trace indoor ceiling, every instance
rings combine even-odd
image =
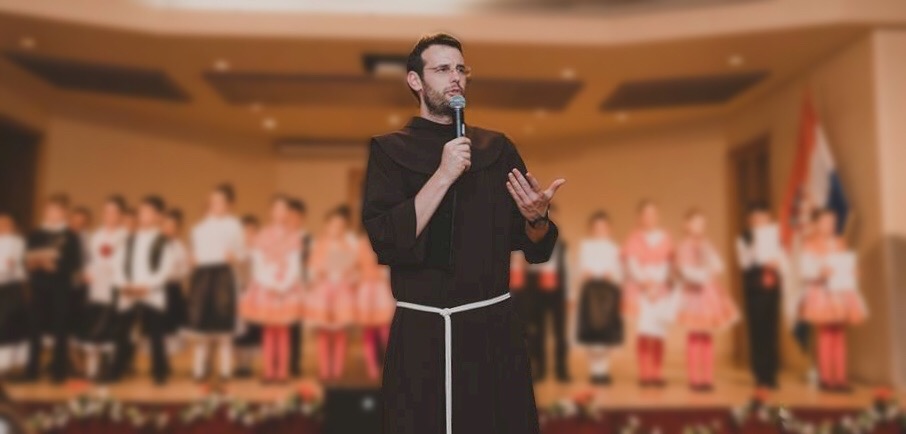
[[[400,127],[417,109],[402,77],[393,73],[394,61],[406,55],[418,33],[409,38],[327,38],[292,36],[167,34],[65,21],[46,17],[0,12],[0,86],[10,87],[56,112],[91,115],[96,118],[196,129],[268,142],[288,139],[362,142],[366,137]],[[469,101],[468,121],[505,132],[521,142],[545,144],[633,128],[647,128],[711,118],[741,107],[866,33],[869,26],[858,24],[792,26],[703,37],[689,37],[637,43],[607,44],[550,44],[465,40],[465,61],[473,67],[473,79],[465,93]],[[389,66],[384,74],[374,74],[375,59]]]

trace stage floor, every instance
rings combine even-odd
[[[753,390],[749,372],[726,365],[718,368],[716,389],[709,393],[693,393],[686,384],[683,366],[678,357],[667,357],[665,373],[668,384],[665,389],[643,389],[638,386],[634,361],[630,351],[624,350],[616,353],[613,359],[613,384],[607,387],[592,386],[588,383],[584,351],[577,349],[571,352],[570,365],[573,381],[565,384],[558,383],[549,375],[547,379],[535,384],[536,399],[540,407],[547,406],[557,399],[591,388],[606,408],[682,408],[729,407],[744,404],[752,397]],[[174,375],[165,386],[155,386],[147,374],[147,355],[140,353],[137,367],[140,374],[115,385],[95,386],[82,381],[74,380],[62,386],[54,385],[46,381],[33,384],[6,384],[7,390],[15,400],[30,401],[59,401],[89,391],[101,389],[123,401],[152,403],[187,402],[204,396],[210,388],[192,382],[189,372],[191,353],[188,349],[174,357]],[[785,372],[781,379],[781,387],[770,394],[770,402],[794,407],[847,408],[863,408],[871,402],[873,388],[856,383],[852,394],[831,394],[819,391],[805,383],[803,376]],[[316,382],[317,364],[310,337],[306,336],[304,376],[285,385],[263,385],[258,379],[232,380],[224,386],[228,394],[250,401],[267,401],[283,399],[305,382]],[[379,381],[368,381],[357,336],[351,336],[344,380],[323,386],[379,387]]]

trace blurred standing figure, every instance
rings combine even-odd
[[[310,290],[306,297],[305,315],[310,324],[317,329],[317,345],[321,380],[335,380],[341,377],[344,369],[348,327],[354,322],[355,296],[355,289],[359,279],[358,261],[360,253],[359,239],[350,230],[350,211],[348,207],[341,206],[328,213],[322,234],[314,240],[310,271]]]
[[[592,384],[609,385],[612,381],[610,373],[610,352],[613,348],[622,344],[624,339],[624,327],[621,309],[621,286],[623,279],[623,269],[619,245],[612,239],[609,216],[603,211],[595,211],[588,220],[588,237],[581,241],[579,256],[580,288],[578,318],[578,341],[588,347],[588,354]]]
[[[720,283],[720,276],[725,268],[717,250],[706,236],[706,221],[704,216],[699,210],[692,210],[687,215],[685,221],[685,237],[677,247],[676,266],[679,277],[680,304],[678,318],[679,324],[687,329],[687,370],[690,387],[693,391],[706,392],[713,390],[714,384],[714,349],[713,334],[723,330],[738,321],[739,313],[730,296]]]
[[[240,220],[231,212],[235,199],[235,194],[231,185],[223,184],[214,189],[209,196],[207,215],[193,229],[191,235],[193,261],[195,266],[190,282],[188,326],[197,337],[193,365],[193,374],[197,382],[203,381],[207,377],[208,357],[215,343],[219,352],[220,378],[225,381],[232,376],[232,345],[237,326],[237,284],[234,266],[245,258],[245,244]]]
[[[122,223],[122,215],[126,205],[125,201],[121,196],[113,195],[104,203],[101,217],[102,225],[91,236],[89,242],[89,258],[84,274],[88,287],[87,301],[79,316],[81,323],[79,338],[86,354],[86,374],[89,379],[96,381],[107,381],[111,372],[114,352],[115,334],[117,328],[116,291],[114,280],[116,267],[115,258],[123,246],[128,234]]]
[[[736,245],[738,262],[743,274],[743,281],[745,308],[745,317],[750,348],[750,364],[757,387],[773,389],[777,387],[777,378],[779,367],[779,341],[780,305],[782,285],[782,271],[785,267],[786,257],[781,244],[779,227],[772,220],[768,208],[761,204],[755,204],[750,207],[748,215],[748,228],[737,238]]]
[[[78,235],[67,227],[67,216],[69,201],[65,195],[55,195],[50,197],[45,206],[43,223],[40,228],[30,234],[27,242],[26,265],[29,271],[29,278],[31,289],[30,308],[30,317],[33,323],[30,345],[29,361],[26,371],[26,379],[35,380],[39,377],[41,366],[41,338],[48,335],[52,340],[51,374],[54,383],[62,383],[69,373],[69,337],[71,333],[71,316],[74,290],[77,284],[83,264],[83,250]]]
[[[657,206],[649,200],[643,200],[638,208],[639,219],[637,228],[629,237],[623,250],[629,278],[624,288],[624,304],[627,314],[635,316],[637,323],[637,347],[640,378],[640,386],[645,387],[663,387],[665,383],[662,374],[666,335],[669,327],[675,319],[677,303],[677,292],[673,291],[670,284],[674,254],[674,245],[669,233],[660,227]]]
[[[17,233],[12,215],[0,212],[0,377],[8,374],[11,369],[21,367],[27,353],[26,340],[28,336],[28,313],[26,301],[26,274],[24,266],[25,248],[25,240]]]
[[[868,315],[866,304],[858,288],[857,257],[836,234],[837,216],[832,210],[823,209],[815,212],[813,220],[814,232],[806,242],[799,260],[799,269],[807,289],[800,305],[800,315],[803,320],[817,327],[818,335],[818,364],[822,390],[846,393],[852,391],[847,382],[846,337],[846,327],[864,322]]]

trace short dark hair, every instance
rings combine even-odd
[[[298,213],[304,215],[307,210],[306,204],[303,199],[294,198],[290,198],[288,203],[290,210]]]
[[[235,202],[236,196],[234,187],[229,183],[223,183],[215,187],[214,191],[220,193],[224,196],[228,203],[232,204]]]
[[[158,213],[163,213],[166,209],[166,203],[163,198],[157,195],[147,195],[142,200],[142,204],[150,206]]]
[[[247,214],[243,216],[242,215],[241,222],[243,226],[248,226],[259,227],[259,221],[257,217],[251,214]]]
[[[656,204],[652,199],[646,198],[644,199],[643,199],[638,203],[636,211],[638,212],[642,212],[643,210],[649,206],[656,206]]]
[[[177,208],[172,208],[166,212],[166,217],[176,222],[178,226],[182,226],[183,222],[183,213],[181,209]]]
[[[107,198],[106,202],[115,206],[120,212],[124,212],[127,206],[126,200],[123,196],[118,194],[114,194]]]
[[[610,218],[607,212],[600,209],[593,212],[590,216],[588,220],[588,225],[591,226],[598,221],[604,221],[610,223]]]
[[[47,202],[50,205],[56,205],[65,210],[69,208],[70,202],[69,197],[66,193],[56,193],[49,196]]]
[[[765,201],[753,201],[748,204],[747,210],[748,214],[753,214],[758,212],[762,212],[769,213],[770,209],[768,205]]]
[[[813,210],[811,217],[812,221],[815,222],[825,215],[829,215],[837,218],[837,214],[834,209],[822,207],[818,207]]]
[[[703,212],[700,208],[696,207],[693,207],[686,211],[685,219],[688,220],[692,219],[693,217],[700,216],[704,217],[704,213]]]
[[[460,41],[451,35],[444,33],[435,33],[422,36],[416,43],[410,52],[407,61],[407,73],[413,71],[417,73],[420,78],[424,79],[424,71],[425,63],[422,56],[423,52],[432,46],[437,45],[449,46],[458,50],[462,53],[463,49]],[[410,91],[418,101],[418,93],[410,87]]]
[[[339,217],[348,222],[352,221],[351,220],[351,210],[349,206],[345,205],[339,205],[333,209],[328,212],[325,219],[328,219],[335,216]]]

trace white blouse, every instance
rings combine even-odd
[[[579,259],[581,271],[597,278],[601,278],[609,274],[614,283],[618,283],[622,282],[623,274],[620,257],[620,249],[618,245],[610,239],[594,238],[590,238],[582,241],[580,245]]]
[[[234,261],[242,261],[245,255],[245,243],[241,223],[235,216],[228,215],[219,217],[209,216],[204,219],[193,228],[191,238],[195,266],[218,265],[228,264],[228,256],[232,255]]]
[[[114,282],[116,267],[122,266],[116,262],[116,256],[123,247],[128,236],[126,228],[118,228],[114,229],[100,228],[91,235],[89,243],[89,259],[85,270],[90,282],[88,296],[90,301],[95,303],[108,304],[112,302],[114,290]]]
[[[26,278],[26,274],[23,262],[25,251],[25,242],[23,238],[14,234],[8,235],[0,235],[0,284],[5,284],[24,281]]]

